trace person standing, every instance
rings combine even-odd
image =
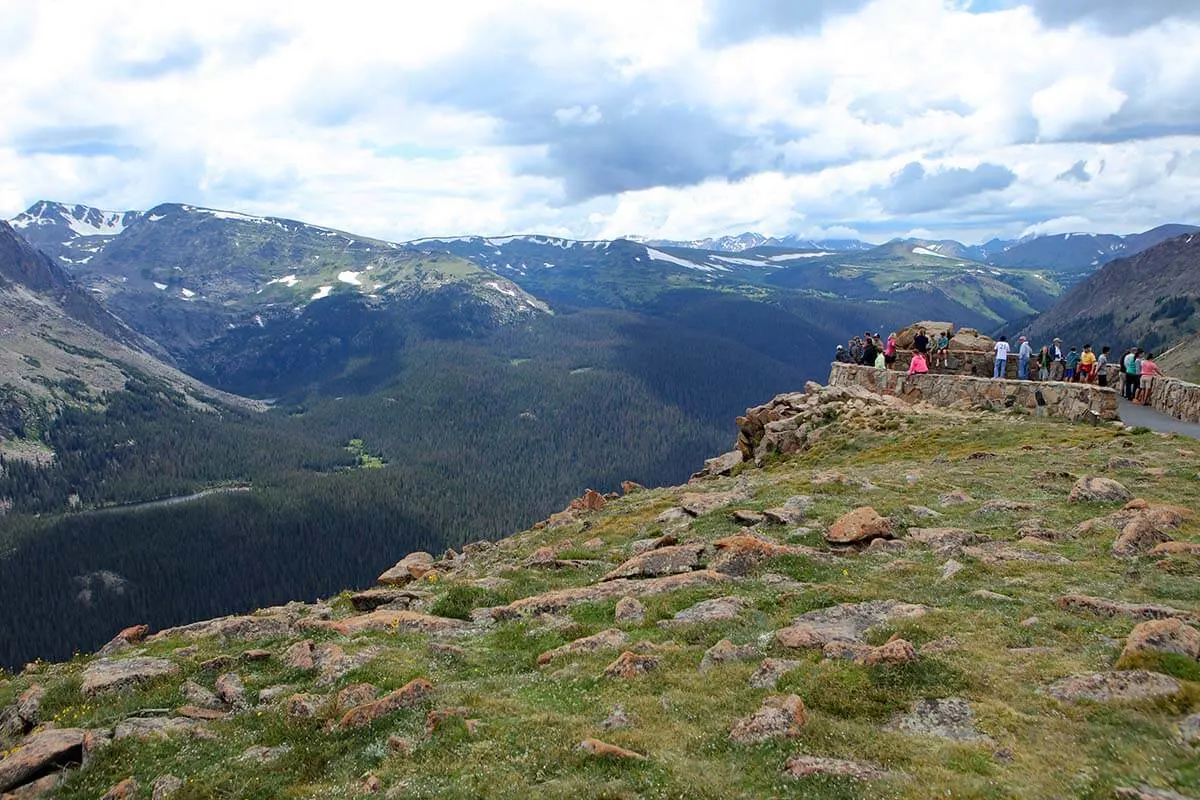
[[[839,363],[846,363],[844,364],[854,363],[850,354],[843,345],[839,344],[836,348],[835,357],[835,361]]]
[[[993,378],[1006,378],[1007,360],[1010,350],[1010,346],[1005,336],[1001,335],[995,343],[993,348],[995,355]]]
[[[1074,382],[1076,379],[1076,370],[1079,363],[1079,354],[1073,345],[1066,356],[1065,363],[1065,368],[1063,380],[1069,382]]]
[[[877,350],[874,338],[868,334],[863,347],[861,362],[860,363],[865,366],[874,366],[877,354]]]
[[[1050,358],[1051,364],[1050,379],[1054,381],[1063,381],[1065,372],[1066,354],[1062,347],[1062,340],[1059,338],[1055,338],[1050,346]]]
[[[1149,405],[1150,396],[1154,383],[1154,377],[1164,375],[1153,359],[1153,353],[1147,352],[1139,363],[1139,385],[1133,402],[1144,405]]]
[[[1109,364],[1109,355],[1112,347],[1104,346],[1098,359],[1096,367],[1097,373],[1097,381],[1099,386],[1104,387],[1108,387],[1108,381],[1107,368]]]
[[[1090,344],[1085,344],[1080,358],[1079,371],[1079,379],[1081,382],[1090,383],[1094,382],[1095,376],[1095,367],[1097,360]]]
[[[897,336],[896,332],[891,332],[884,347],[885,363],[890,370],[896,359],[897,340]]]
[[[1125,374],[1125,395],[1126,399],[1132,401],[1135,397],[1140,379],[1140,367],[1138,363],[1139,357],[1142,352],[1140,348],[1133,348],[1126,355],[1123,360],[1123,366]]]
[[[1029,380],[1029,364],[1032,354],[1032,349],[1028,341],[1027,337],[1022,335],[1018,338],[1020,343],[1018,353],[1018,376],[1019,380]]]
[[[1049,346],[1044,345],[1039,352],[1039,381],[1047,381],[1050,377],[1051,359]]]
[[[919,328],[917,334],[914,338],[914,349],[919,352],[924,356],[928,353],[929,343],[929,338],[924,328]]]

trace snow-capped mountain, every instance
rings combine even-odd
[[[835,252],[848,252],[869,250],[876,245],[853,239],[823,239],[817,240],[791,235],[780,237],[769,237],[755,232],[746,232],[735,236],[712,237],[693,240],[672,240],[635,236],[626,237],[630,240],[657,247],[668,247],[738,253],[762,247],[776,247],[809,250],[821,250]]]
[[[144,215],[139,211],[108,211],[77,204],[73,205],[48,201],[39,201],[10,221],[11,226],[29,243],[66,264],[86,264],[103,248],[105,244]]]

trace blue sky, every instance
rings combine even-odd
[[[684,0],[585,2],[574,0],[448,0],[435,4],[243,2],[108,5],[70,0],[42,5],[0,0],[0,66],[10,78],[0,86],[0,214],[11,217],[40,198],[125,210],[171,201],[297,218],[395,240],[440,235],[536,232],[583,238],[628,235],[691,238],[753,230],[771,234],[955,237],[967,241],[1037,232],[1141,230],[1168,221],[1200,222],[1200,4],[1190,0]]]

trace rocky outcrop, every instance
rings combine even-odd
[[[790,758],[786,763],[784,777],[797,780],[816,775],[822,775],[866,781],[886,779],[891,774],[876,766],[859,762],[813,756],[801,755]]]
[[[377,700],[354,707],[344,714],[339,723],[340,728],[354,728],[363,727],[378,719],[403,709],[412,708],[422,703],[434,693],[434,687],[426,680],[417,678],[399,689]]]
[[[1056,382],[1034,382],[972,377],[960,375],[933,373],[911,375],[895,370],[878,370],[872,367],[836,363],[831,366],[830,387],[854,387],[887,396],[900,398],[909,403],[923,402],[934,406],[982,410],[1013,411],[1083,421],[1118,420],[1116,390],[1091,385]]]
[[[877,538],[893,538],[893,527],[891,521],[881,516],[873,507],[860,507],[844,515],[834,522],[824,536],[827,541],[834,544],[850,544],[865,543]]]
[[[67,766],[76,765],[82,762],[85,731],[78,729],[52,729],[35,734],[27,739],[20,748],[0,760],[0,792],[6,792],[34,781],[48,773]]]
[[[1122,653],[1122,658],[1129,658],[1141,653],[1173,653],[1193,659],[1200,659],[1200,631],[1193,627],[1173,618],[1144,621],[1135,626],[1128,638]]]
[[[696,571],[643,580],[617,579],[590,586],[583,586],[557,590],[521,599],[504,606],[481,610],[482,614],[494,619],[505,619],[525,615],[543,613],[553,613],[578,604],[603,601],[626,596],[645,597],[683,589],[704,587],[731,581],[728,576],[709,570]]]
[[[795,619],[791,626],[775,631],[775,638],[783,646],[793,648],[823,648],[827,643],[838,641],[856,643],[861,643],[865,634],[873,628],[894,621],[920,618],[928,611],[924,606],[889,600],[852,604],[843,604],[806,613]]]
[[[581,638],[539,655],[536,662],[540,665],[545,665],[562,656],[578,653],[589,653],[598,651],[602,649],[618,649],[628,644],[629,638],[626,633],[618,629],[609,629],[593,635]]]
[[[1057,699],[1066,701],[1087,700],[1102,702],[1146,700],[1177,695],[1182,689],[1182,684],[1173,677],[1144,670],[1127,670],[1114,672],[1074,675],[1058,680],[1049,687],[1049,694]]]
[[[1190,612],[1166,606],[1151,604],[1128,603],[1083,595],[1067,595],[1057,599],[1057,605],[1064,610],[1075,612],[1084,612],[1106,617],[1114,617],[1121,616],[1139,620],[1148,620],[1174,618],[1194,621],[1198,615]]]
[[[619,578],[654,577],[690,572],[699,569],[701,565],[701,555],[706,551],[706,545],[702,543],[693,543],[659,548],[634,556],[603,577],[601,581],[611,581]]]
[[[806,710],[802,699],[795,695],[780,695],[767,698],[759,710],[735,723],[729,734],[730,741],[739,744],[751,744],[778,738],[799,736],[800,728],[806,724]]]
[[[1068,497],[1068,502],[1118,502],[1125,503],[1131,500],[1133,496],[1126,487],[1117,481],[1102,477],[1084,476],[1079,479],[1072,488]]]
[[[180,666],[168,660],[159,658],[131,658],[123,660],[100,659],[88,665],[83,672],[81,689],[84,695],[89,696],[108,691],[125,691],[180,672]]]

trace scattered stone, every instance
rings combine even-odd
[[[284,665],[292,669],[305,670],[315,669],[313,640],[305,639],[294,644],[285,651],[281,658]]]
[[[1082,476],[1073,486],[1068,497],[1068,502],[1118,502],[1125,503],[1132,499],[1132,494],[1123,484],[1108,478],[1089,476]]]
[[[943,564],[940,577],[938,582],[947,581],[963,569],[963,565],[954,559],[950,559]]]
[[[383,790],[383,784],[380,778],[372,773],[367,773],[362,776],[360,788],[363,793],[372,794],[377,794]]]
[[[380,699],[353,708],[347,711],[338,725],[343,728],[354,728],[366,726],[378,719],[404,709],[418,705],[431,696],[434,690],[432,684],[421,678],[417,678],[396,691],[392,692]]]
[[[735,489],[730,491],[699,493],[684,493],[679,500],[679,507],[687,514],[692,517],[700,517],[726,506],[749,499],[749,493],[744,489]]]
[[[642,761],[646,760],[646,756],[618,746],[606,743],[594,738],[587,738],[577,745],[576,750],[598,757],[625,760],[637,760]]]
[[[1033,504],[1028,502],[1007,500],[1008,499],[996,499],[985,502],[975,513],[985,514],[1004,513],[1022,511],[1031,511],[1037,507]]]
[[[1172,653],[1200,660],[1200,631],[1175,618],[1147,620],[1136,625],[1127,640],[1121,658],[1128,658],[1140,653]]]
[[[869,541],[876,538],[893,538],[893,531],[891,521],[879,515],[875,509],[870,507],[859,507],[838,519],[825,534],[825,538],[828,542],[836,544],[851,544]]]
[[[273,747],[263,746],[253,746],[244,751],[239,758],[240,760],[261,763],[270,763],[291,752],[291,746],[286,744]]]
[[[985,563],[997,564],[1009,561],[1022,561],[1058,565],[1070,565],[1070,561],[1064,557],[1056,554],[1049,554],[1023,549],[1015,548],[1004,542],[987,542],[983,544],[963,548],[962,553]]]
[[[1200,556],[1200,543],[1173,541],[1163,542],[1155,546],[1150,550],[1149,554],[1153,556],[1170,556],[1174,555],[1193,556]]]
[[[378,577],[378,583],[388,586],[402,586],[419,579],[434,568],[434,559],[432,555],[426,552],[415,552],[408,555],[391,568]]]
[[[1114,790],[1114,797],[1120,800],[1194,800],[1194,798],[1186,796],[1171,790],[1160,789],[1146,785],[1135,787],[1119,787]]]
[[[223,674],[216,680],[215,695],[228,708],[236,712],[244,711],[249,708],[244,686],[239,676],[233,672]]]
[[[354,609],[360,612],[369,612],[381,607],[398,608],[409,608],[411,604],[425,596],[423,593],[395,587],[378,587],[354,593],[350,597],[350,601]]]
[[[1113,544],[1111,550],[1112,555],[1119,558],[1135,557],[1152,551],[1155,547],[1172,539],[1147,515],[1140,515],[1129,522],[1124,528]]]
[[[974,726],[974,715],[966,699],[950,697],[937,699],[924,699],[916,701],[908,714],[898,717],[887,728],[911,734],[927,735],[955,741],[976,741],[988,739],[985,735],[977,731]]]
[[[236,665],[237,661],[232,656],[226,655],[220,655],[204,661],[199,665],[201,670],[207,672],[222,672],[227,671]]]
[[[940,518],[942,514],[927,507],[918,505],[910,505],[906,507],[908,511],[918,518],[929,519]]]
[[[783,646],[793,648],[819,648],[832,641],[861,642],[865,634],[871,629],[894,621],[920,618],[928,612],[926,606],[903,603],[895,600],[888,600],[849,604],[844,604],[808,612],[796,618],[791,626],[775,631],[776,640]]]
[[[99,800],[129,800],[135,797],[139,788],[137,782],[131,777],[123,780],[109,789]]]
[[[49,771],[81,764],[83,759],[84,731],[79,729],[51,729],[36,733],[26,739],[20,748],[0,759],[0,794],[28,783]]]
[[[764,513],[756,511],[743,509],[732,511],[729,517],[736,523],[746,526],[753,526],[765,522],[767,518]]]
[[[630,727],[635,724],[635,720],[633,716],[627,713],[622,705],[617,704],[607,718],[600,723],[601,728],[605,730],[612,730]]]
[[[387,740],[387,745],[390,752],[406,757],[411,756],[416,748],[415,744],[411,740],[392,733]]]
[[[744,608],[745,600],[737,595],[718,598],[702,601],[678,612],[670,619],[658,621],[658,626],[662,628],[674,627],[681,625],[716,622],[735,619]]]
[[[707,671],[717,666],[728,663],[750,660],[758,657],[759,653],[758,648],[750,644],[737,646],[727,639],[722,639],[705,652],[699,666],[701,672]]]
[[[410,610],[380,608],[375,611],[334,621],[317,621],[309,624],[313,627],[332,630],[344,636],[349,636],[366,631],[405,632],[433,633],[458,629],[469,625],[465,621],[451,618],[434,616]]]
[[[814,501],[811,496],[803,495],[797,495],[789,498],[782,506],[764,510],[763,515],[772,523],[784,525],[797,525],[805,521]]]
[[[905,536],[905,541],[926,547],[939,554],[946,555],[956,554],[961,551],[964,546],[986,541],[986,538],[970,530],[961,528],[924,528],[914,527],[908,529]]]
[[[347,686],[339,691],[336,697],[336,706],[339,711],[344,711],[373,701],[378,697],[379,689],[374,685],[367,683],[356,683]]]
[[[765,658],[749,680],[749,686],[753,688],[762,688],[775,689],[779,680],[784,674],[800,667],[803,662],[795,660],[770,658]]]
[[[971,592],[971,596],[981,599],[999,602],[1017,602],[1014,598],[1003,594],[984,589],[979,589]]]
[[[181,692],[189,704],[200,708],[220,710],[225,707],[215,694],[203,686],[189,679],[181,686]]]
[[[310,719],[316,716],[321,705],[325,702],[325,698],[319,695],[303,693],[297,693],[288,697],[284,704],[284,714],[288,717],[294,719]]]
[[[261,662],[269,660],[272,655],[270,651],[263,649],[251,649],[243,652],[242,657],[243,660],[251,662]]]
[[[938,504],[944,507],[958,505],[973,502],[974,499],[968,494],[960,490],[955,490],[938,496]]]
[[[629,643],[629,636],[623,631],[614,628],[605,630],[593,635],[577,639],[552,650],[544,652],[538,656],[537,661],[538,665],[545,665],[562,656],[578,653],[590,653],[605,649],[618,649]]]
[[[1180,721],[1178,728],[1180,742],[1185,745],[1194,746],[1200,745],[1200,713],[1194,713]]]
[[[901,638],[894,637],[882,646],[873,648],[861,658],[861,663],[868,666],[885,665],[895,666],[915,662],[918,658],[917,651],[911,643]]]
[[[919,655],[924,656],[936,655],[955,651],[960,649],[961,645],[955,637],[951,636],[947,636],[928,642],[920,647],[918,651]]]
[[[166,677],[177,675],[180,671],[180,667],[169,660],[158,658],[133,658],[122,660],[100,659],[89,664],[83,672],[81,690],[86,697],[109,691],[127,691]]]
[[[149,632],[149,625],[142,624],[128,627],[118,632],[114,638],[107,643],[98,651],[98,655],[105,656],[113,655],[123,651],[143,641]]]
[[[729,739],[736,744],[751,744],[784,737],[793,738],[799,735],[800,729],[806,722],[806,710],[802,699],[796,695],[775,695],[765,699],[761,708],[752,714],[737,721],[730,732]]]
[[[170,774],[166,774],[157,778],[152,785],[152,800],[168,800],[183,787],[184,783],[180,778]]]
[[[558,611],[582,603],[602,602],[609,599],[625,596],[645,597],[685,589],[700,588],[729,581],[729,577],[711,570],[698,571],[642,580],[618,579],[590,586],[585,586],[556,590],[515,601],[507,605],[490,609],[486,611],[494,620],[506,619],[524,615]]]
[[[659,657],[647,655],[640,655],[626,650],[617,659],[606,667],[603,673],[605,677],[625,679],[631,679],[658,668],[660,661]]]
[[[1101,702],[1146,700],[1177,695],[1183,687],[1178,680],[1169,676],[1145,670],[1129,670],[1068,676],[1053,683],[1048,689],[1050,695],[1062,701],[1091,700]]]
[[[1062,609],[1077,613],[1084,612],[1106,617],[1122,616],[1140,620],[1162,619],[1173,618],[1187,620],[1195,620],[1198,616],[1191,612],[1160,605],[1127,603],[1108,599],[1083,595],[1069,595],[1058,598],[1057,605]]]
[[[825,775],[866,781],[871,780],[881,780],[889,777],[890,773],[876,766],[858,762],[812,756],[803,755],[790,758],[787,762],[784,777],[797,780],[813,775]]]
[[[644,621],[647,607],[635,598],[631,597],[623,597],[617,603],[615,609],[614,618],[617,623],[626,623],[636,625],[641,625]]]
[[[807,547],[781,545],[751,534],[746,528],[740,534],[718,540],[712,544],[717,552],[709,564],[709,568],[722,573],[735,576],[745,576],[764,562],[772,558],[790,555],[815,555],[816,551]]]
[[[603,583],[620,578],[656,577],[696,571],[701,568],[701,556],[707,546],[701,543],[694,543],[659,548],[634,556],[600,579]]]

